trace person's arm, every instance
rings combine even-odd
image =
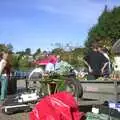
[[[87,56],[85,57],[84,58],[84,62],[87,66],[90,73],[91,72],[93,71],[89,63],[89,57]]]
[[[7,63],[6,61],[1,61],[2,63],[0,67],[0,75],[1,75]]]
[[[32,72],[29,74],[28,79],[31,79],[31,77],[36,70],[36,67],[33,71],[32,69]]]
[[[101,72],[103,75],[104,71],[104,70],[109,63],[109,60],[102,54],[101,53],[102,57],[103,65],[101,69]]]
[[[101,72],[103,75],[104,71],[104,70],[109,63],[107,62],[105,63],[104,63],[103,67],[101,68]]]

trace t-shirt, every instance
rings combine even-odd
[[[87,63],[89,64],[93,71],[92,74],[97,75],[101,75],[101,68],[103,67],[104,63],[108,62],[108,60],[102,53],[94,51],[92,51],[88,53],[86,57],[85,55],[85,58],[84,58]]]
[[[72,68],[72,66],[68,63],[65,61],[59,61],[61,62],[57,62],[55,65],[55,70],[58,74],[63,75],[67,73],[69,73]]]
[[[53,72],[54,70],[54,64],[50,63],[48,63],[45,68],[45,72]]]
[[[0,75],[3,73],[6,65],[6,61],[3,59],[1,59],[0,64]]]

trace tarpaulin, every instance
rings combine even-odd
[[[30,111],[30,120],[83,120],[84,114],[83,112],[79,112],[79,110],[76,102],[74,98],[70,93],[66,92],[59,92],[61,93],[57,93],[53,95],[47,96],[41,100],[37,103],[32,111],[31,113]]]
[[[54,55],[49,55],[48,57],[38,60],[37,60],[32,63],[39,65],[47,65],[50,61],[50,63],[55,64],[57,61],[57,57]]]

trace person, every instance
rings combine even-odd
[[[1,89],[1,95],[0,100],[3,101],[5,100],[7,94],[8,80],[8,76],[6,75],[8,75],[7,71],[8,73],[7,66],[8,62],[7,64],[8,60],[8,53],[7,52],[3,52],[1,56],[0,65],[0,75]]]
[[[49,60],[49,62],[45,67],[45,73],[55,72],[54,71],[54,63],[53,65],[52,60]]]
[[[91,51],[84,57],[85,63],[88,67],[88,78],[86,79],[90,80],[94,80],[100,78],[98,77],[102,77],[102,73],[104,68],[105,67],[107,62],[108,62],[108,60],[103,54],[98,51],[98,44],[96,43],[95,42],[92,46],[92,51]]]
[[[45,67],[45,71],[46,73],[55,72],[55,65],[57,61],[57,57],[53,54],[49,53],[48,58],[48,62],[46,66]]]
[[[58,54],[57,59],[57,61],[55,65],[55,72],[61,75],[63,75],[75,72],[73,67],[67,62],[62,60],[60,56]]]
[[[62,61],[60,56],[58,54],[57,56],[57,60],[54,67],[56,72],[59,72],[60,70],[60,69],[61,63],[60,65],[61,61]]]
[[[43,69],[40,67],[38,66],[40,65],[36,65],[36,68],[31,71],[28,77],[28,79],[38,79],[42,77],[44,73]]]

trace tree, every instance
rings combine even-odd
[[[24,70],[29,68],[30,66],[28,65],[30,65],[28,61],[28,56],[23,56],[19,59],[18,63],[19,61],[19,69],[20,69]]]
[[[6,45],[4,44],[0,44],[0,52],[7,51],[8,51],[8,49]]]
[[[19,51],[15,53],[18,54],[22,56],[26,54],[25,53],[24,51]]]
[[[64,49],[60,48],[56,48],[52,50],[52,53],[57,55],[61,55],[65,52]]]
[[[39,47],[36,51],[36,54],[40,54],[41,53],[41,49]]]
[[[72,59],[72,63],[70,64],[72,64],[76,67],[84,67],[84,63],[83,60],[85,48],[75,48],[72,52],[73,56]]]
[[[86,42],[85,41],[85,46],[89,48],[93,42],[98,42],[104,46],[109,47],[107,48],[111,48],[112,45],[119,39],[120,39],[120,7],[115,7],[114,9],[110,10],[109,10],[105,7],[104,11],[103,12],[99,18],[98,21],[98,23],[91,28],[88,34],[88,38]]]
[[[19,61],[18,56],[13,55],[12,58],[12,67],[15,69],[19,69]]]
[[[37,55],[38,57],[41,53],[41,49],[39,47],[33,55],[33,58],[36,58]]]
[[[25,55],[31,55],[31,49],[30,48],[26,48],[25,51]]]
[[[11,52],[13,51],[13,47],[11,43],[10,43],[8,44],[7,45],[8,51]]]

